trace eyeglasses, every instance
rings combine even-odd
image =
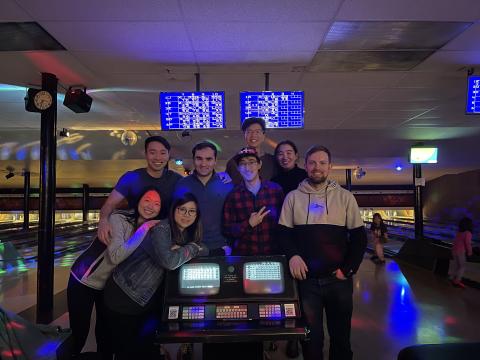
[[[253,167],[259,163],[256,161],[249,161],[247,162],[241,162],[237,165],[240,167]]]
[[[188,216],[192,217],[196,216],[197,212],[197,210],[195,209],[188,209],[184,207],[177,207],[176,210],[182,215],[187,215],[188,213]]]

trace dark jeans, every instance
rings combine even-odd
[[[353,356],[350,343],[351,322],[353,303],[352,295],[353,291],[353,283],[351,278],[343,281],[339,280],[328,283],[322,285],[318,279],[307,279],[299,282],[299,287],[304,317],[310,329],[309,340],[303,344],[303,356],[305,360],[323,360],[323,354],[324,332],[323,327],[323,315],[324,309],[326,314],[327,326],[330,338],[330,343],[329,360],[351,360]]]
[[[102,354],[102,359],[111,359],[112,356],[110,338],[105,312],[105,308],[103,300],[103,291],[91,288],[81,283],[70,274],[67,290],[68,307],[70,324],[74,343],[73,350],[73,354],[79,354],[85,344],[90,328],[90,321],[94,303],[95,304],[96,314],[96,318],[95,333],[97,345],[97,352]]]
[[[159,359],[159,350],[154,346],[155,332],[159,324],[159,317],[154,312],[150,311],[140,314],[132,315],[120,313],[107,308],[108,321],[114,342],[114,346],[115,360],[131,360],[135,359],[148,360]]]

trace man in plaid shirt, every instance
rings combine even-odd
[[[282,206],[284,197],[282,189],[278,184],[265,180],[260,180],[259,171],[262,165],[255,148],[248,147],[242,149],[234,158],[243,181],[230,192],[225,201],[223,216],[223,232],[226,237],[233,240],[233,255],[268,255],[278,253],[278,247],[273,238]]]

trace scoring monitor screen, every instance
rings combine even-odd
[[[466,110],[466,114],[480,114],[480,76],[469,76],[468,79],[467,99]]]
[[[256,262],[248,262],[244,264],[243,273],[243,283],[245,294],[276,294],[283,293],[284,287],[283,267],[280,262],[272,261],[258,261]]]
[[[183,295],[190,295],[194,296],[199,295],[214,295],[218,293],[220,288],[220,268],[218,264],[214,263],[194,263],[192,264],[186,264],[181,267],[179,281],[179,292]]]
[[[304,124],[304,91],[296,91],[274,92],[265,91],[263,92],[240,92],[241,122],[250,117],[259,117],[265,120],[267,128],[303,128]]]
[[[162,92],[160,95],[160,103],[161,125],[162,130],[177,130],[200,129],[218,129],[225,128],[225,119],[224,92]]]

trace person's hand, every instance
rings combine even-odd
[[[305,280],[308,270],[308,268],[304,261],[299,255],[294,255],[289,261],[289,266],[292,277],[298,280]]]
[[[254,212],[250,215],[249,222],[249,223],[252,228],[258,225],[262,222],[264,217],[270,213],[270,210],[266,210],[266,208],[264,205],[258,212]]]
[[[232,178],[230,176],[227,172],[220,172],[218,173],[217,173],[221,181],[225,184],[227,184],[232,182]]]
[[[232,248],[230,246],[226,245],[221,248],[224,250],[225,254],[225,256],[230,256],[232,252]]]
[[[181,246],[174,244],[176,245],[174,245],[169,249],[173,251],[174,250],[181,248]]]
[[[342,280],[347,280],[347,279],[343,273],[340,269],[338,269],[333,272],[333,273],[337,279]]]
[[[110,224],[108,220],[100,220],[98,225],[97,236],[99,240],[103,243],[108,246],[110,244],[111,240],[112,229]]]
[[[148,231],[149,230],[160,222],[160,220],[149,220],[145,222],[141,225]]]

